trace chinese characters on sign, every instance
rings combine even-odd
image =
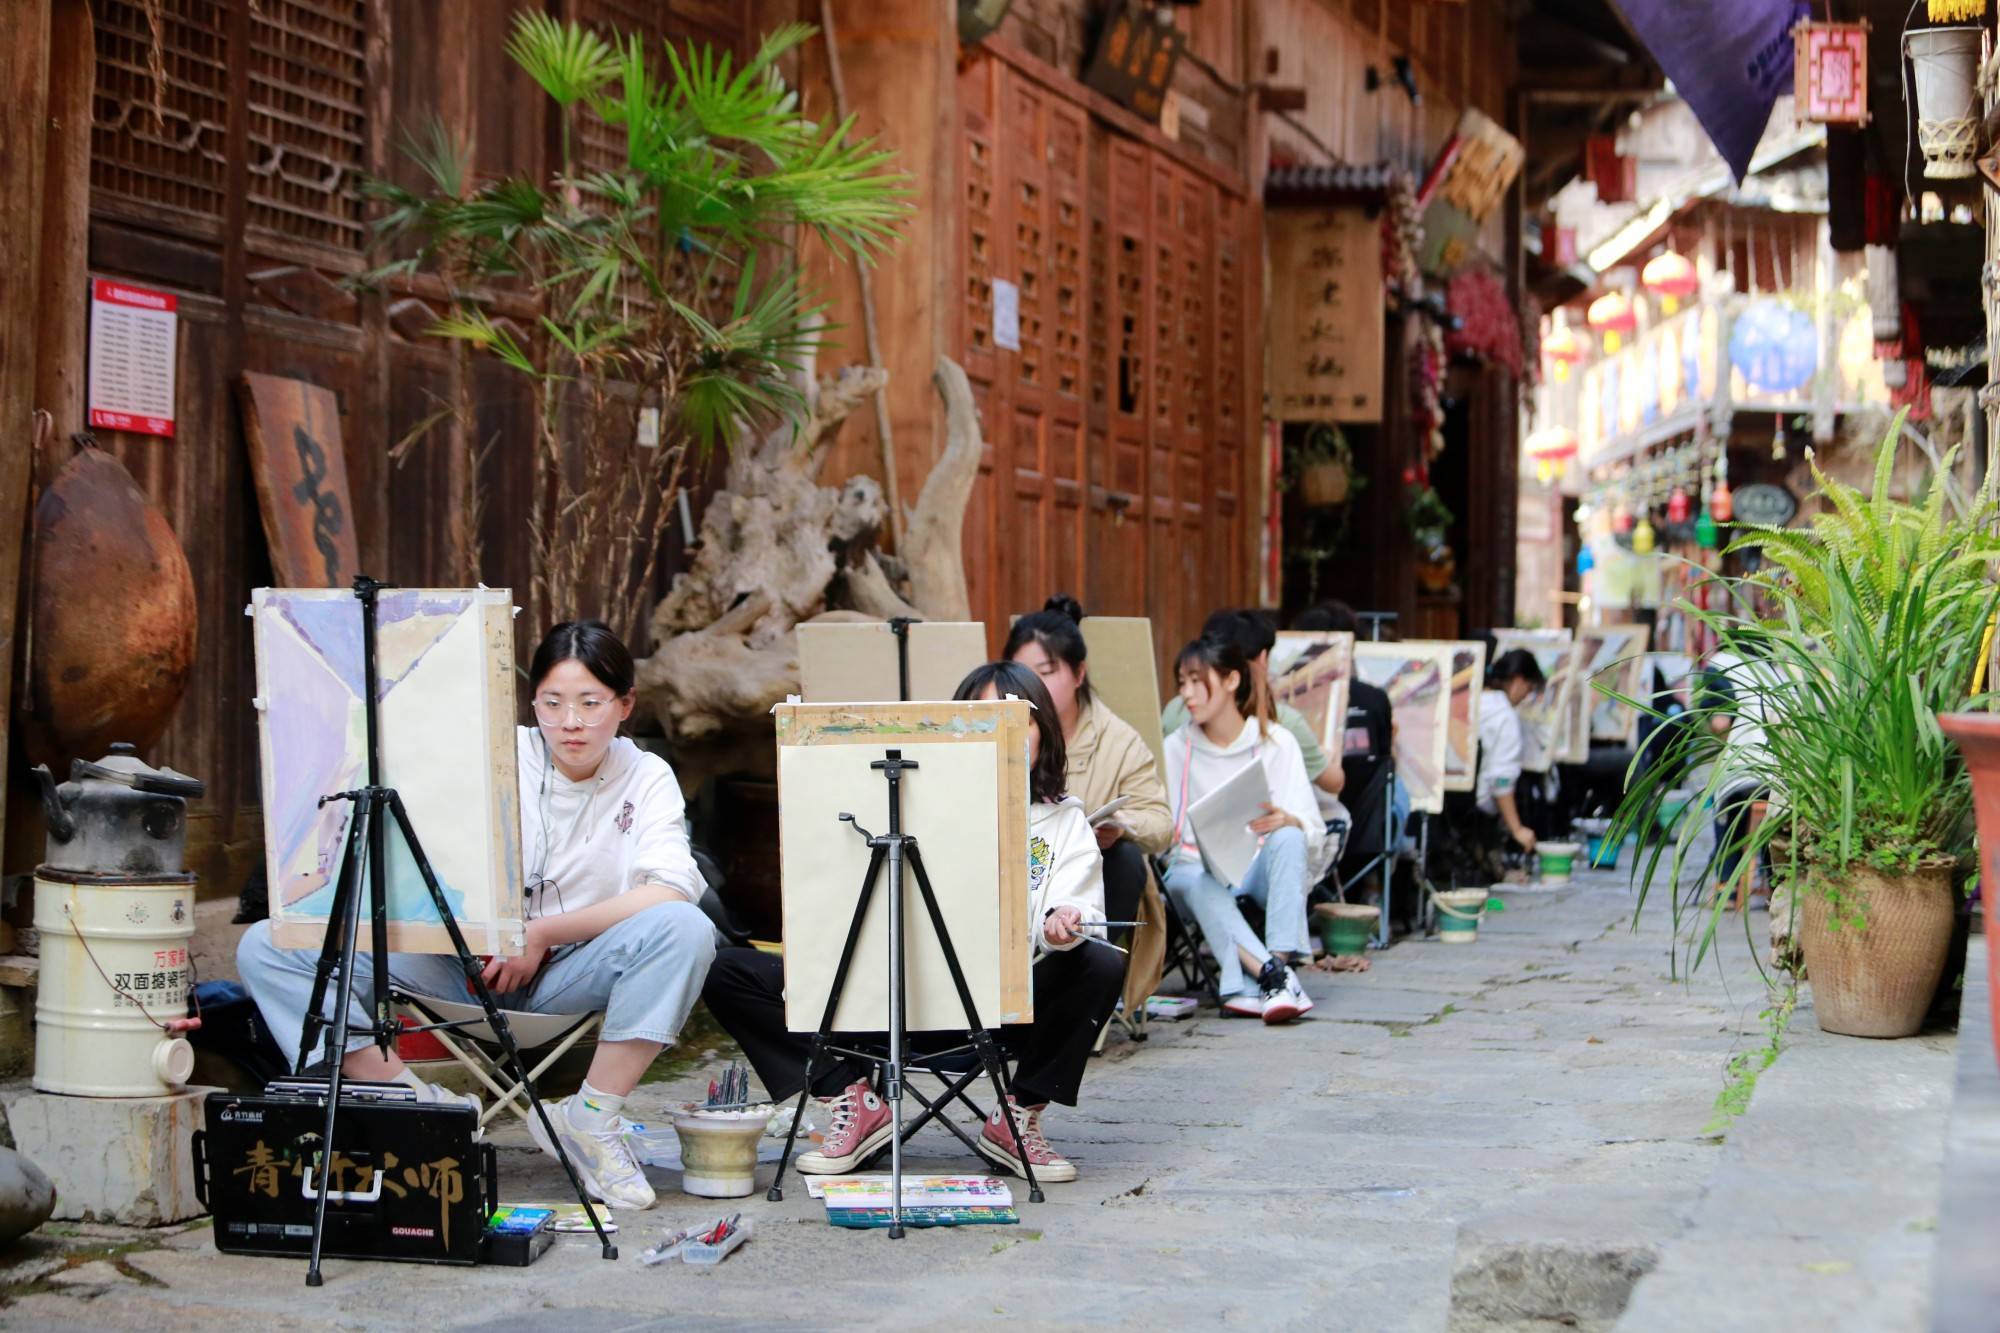
[[[1125,10],[1107,19],[1084,78],[1085,85],[1114,99],[1155,124],[1160,121],[1173,74],[1185,42],[1177,28],[1155,22],[1146,11]]]
[[[175,433],[175,386],[177,335],[177,298],[172,294],[99,278],[93,284],[88,377],[89,424],[94,427],[172,438]]]
[[[397,1154],[384,1151],[380,1167],[357,1160],[336,1148],[331,1156],[326,1184],[330,1203],[376,1202],[385,1192],[399,1200],[410,1198],[411,1192],[439,1201],[439,1238],[449,1248],[451,1207],[465,1199],[466,1182],[459,1159],[448,1156],[400,1169]],[[305,1195],[316,1196],[320,1181],[308,1170],[307,1160],[287,1154],[282,1158],[260,1138],[246,1153],[242,1165],[231,1170],[245,1192],[278,1199],[286,1174],[298,1180]]]
[[[1268,386],[1270,415],[1276,420],[1368,422],[1380,420],[1384,362],[1384,316],[1380,224],[1358,208],[1320,210],[1273,209],[1266,217],[1272,266]]]

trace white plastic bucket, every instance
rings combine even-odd
[[[158,1024],[185,1018],[191,977],[187,950],[194,931],[194,876],[175,876],[152,882],[110,883],[49,878],[46,871],[36,877],[34,922],[41,939],[34,1087],[43,1092],[104,1097],[161,1096],[182,1088],[193,1071],[193,1051],[185,1039],[165,1033]]]
[[[1954,26],[1916,30],[1904,34],[1904,49],[1909,59],[1917,111],[1917,139],[1926,161],[1925,176],[1936,179],[1971,178],[1978,150],[1981,109],[1976,83],[1983,34],[1978,26]]]

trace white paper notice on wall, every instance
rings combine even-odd
[[[177,337],[177,298],[172,294],[113,280],[93,280],[88,377],[89,424],[93,427],[171,438],[175,433],[175,392]]]
[[[1018,351],[1020,347],[1019,306],[1019,289],[1015,283],[996,279],[993,283],[993,295],[994,343],[999,348]]]

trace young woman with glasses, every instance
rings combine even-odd
[[[518,957],[490,959],[484,977],[502,1008],[551,1013],[603,1012],[605,1023],[581,1091],[548,1107],[551,1122],[591,1193],[613,1207],[650,1208],[655,1194],[625,1142],[621,1111],[627,1096],[664,1046],[676,1038],[701,988],[714,955],[715,929],[696,904],[705,887],[688,846],[682,792],[668,763],[617,734],[633,707],[634,664],[627,648],[599,621],[558,624],[541,642],[530,669],[533,726],[519,728],[517,746],[526,896],[526,947]],[[276,948],[262,922],[245,935],[238,953],[239,971],[283,1050],[297,1050],[318,954]],[[463,1000],[466,981],[452,956],[397,954],[389,966],[398,986],[412,992]],[[424,1101],[453,1095],[418,1079],[395,1055],[384,1057],[365,1036],[352,1039],[343,1067],[349,1078],[409,1082]],[[529,1128],[543,1151],[554,1152],[537,1117]],[[367,955],[357,955],[357,992],[366,987]]]

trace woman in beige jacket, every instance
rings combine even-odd
[[[1079,626],[1083,612],[1075,599],[1058,594],[1040,612],[1021,617],[1013,626],[1003,656],[1036,672],[1052,699],[1066,742],[1068,791],[1092,813],[1122,796],[1126,802],[1094,830],[1103,859],[1104,894],[1108,919],[1145,921],[1132,940],[1125,995],[1127,1016],[1137,1017],[1159,979],[1165,944],[1164,911],[1152,870],[1152,858],[1165,851],[1172,838],[1172,818],[1155,758],[1137,731],[1092,694],[1087,671],[1087,648]]]

